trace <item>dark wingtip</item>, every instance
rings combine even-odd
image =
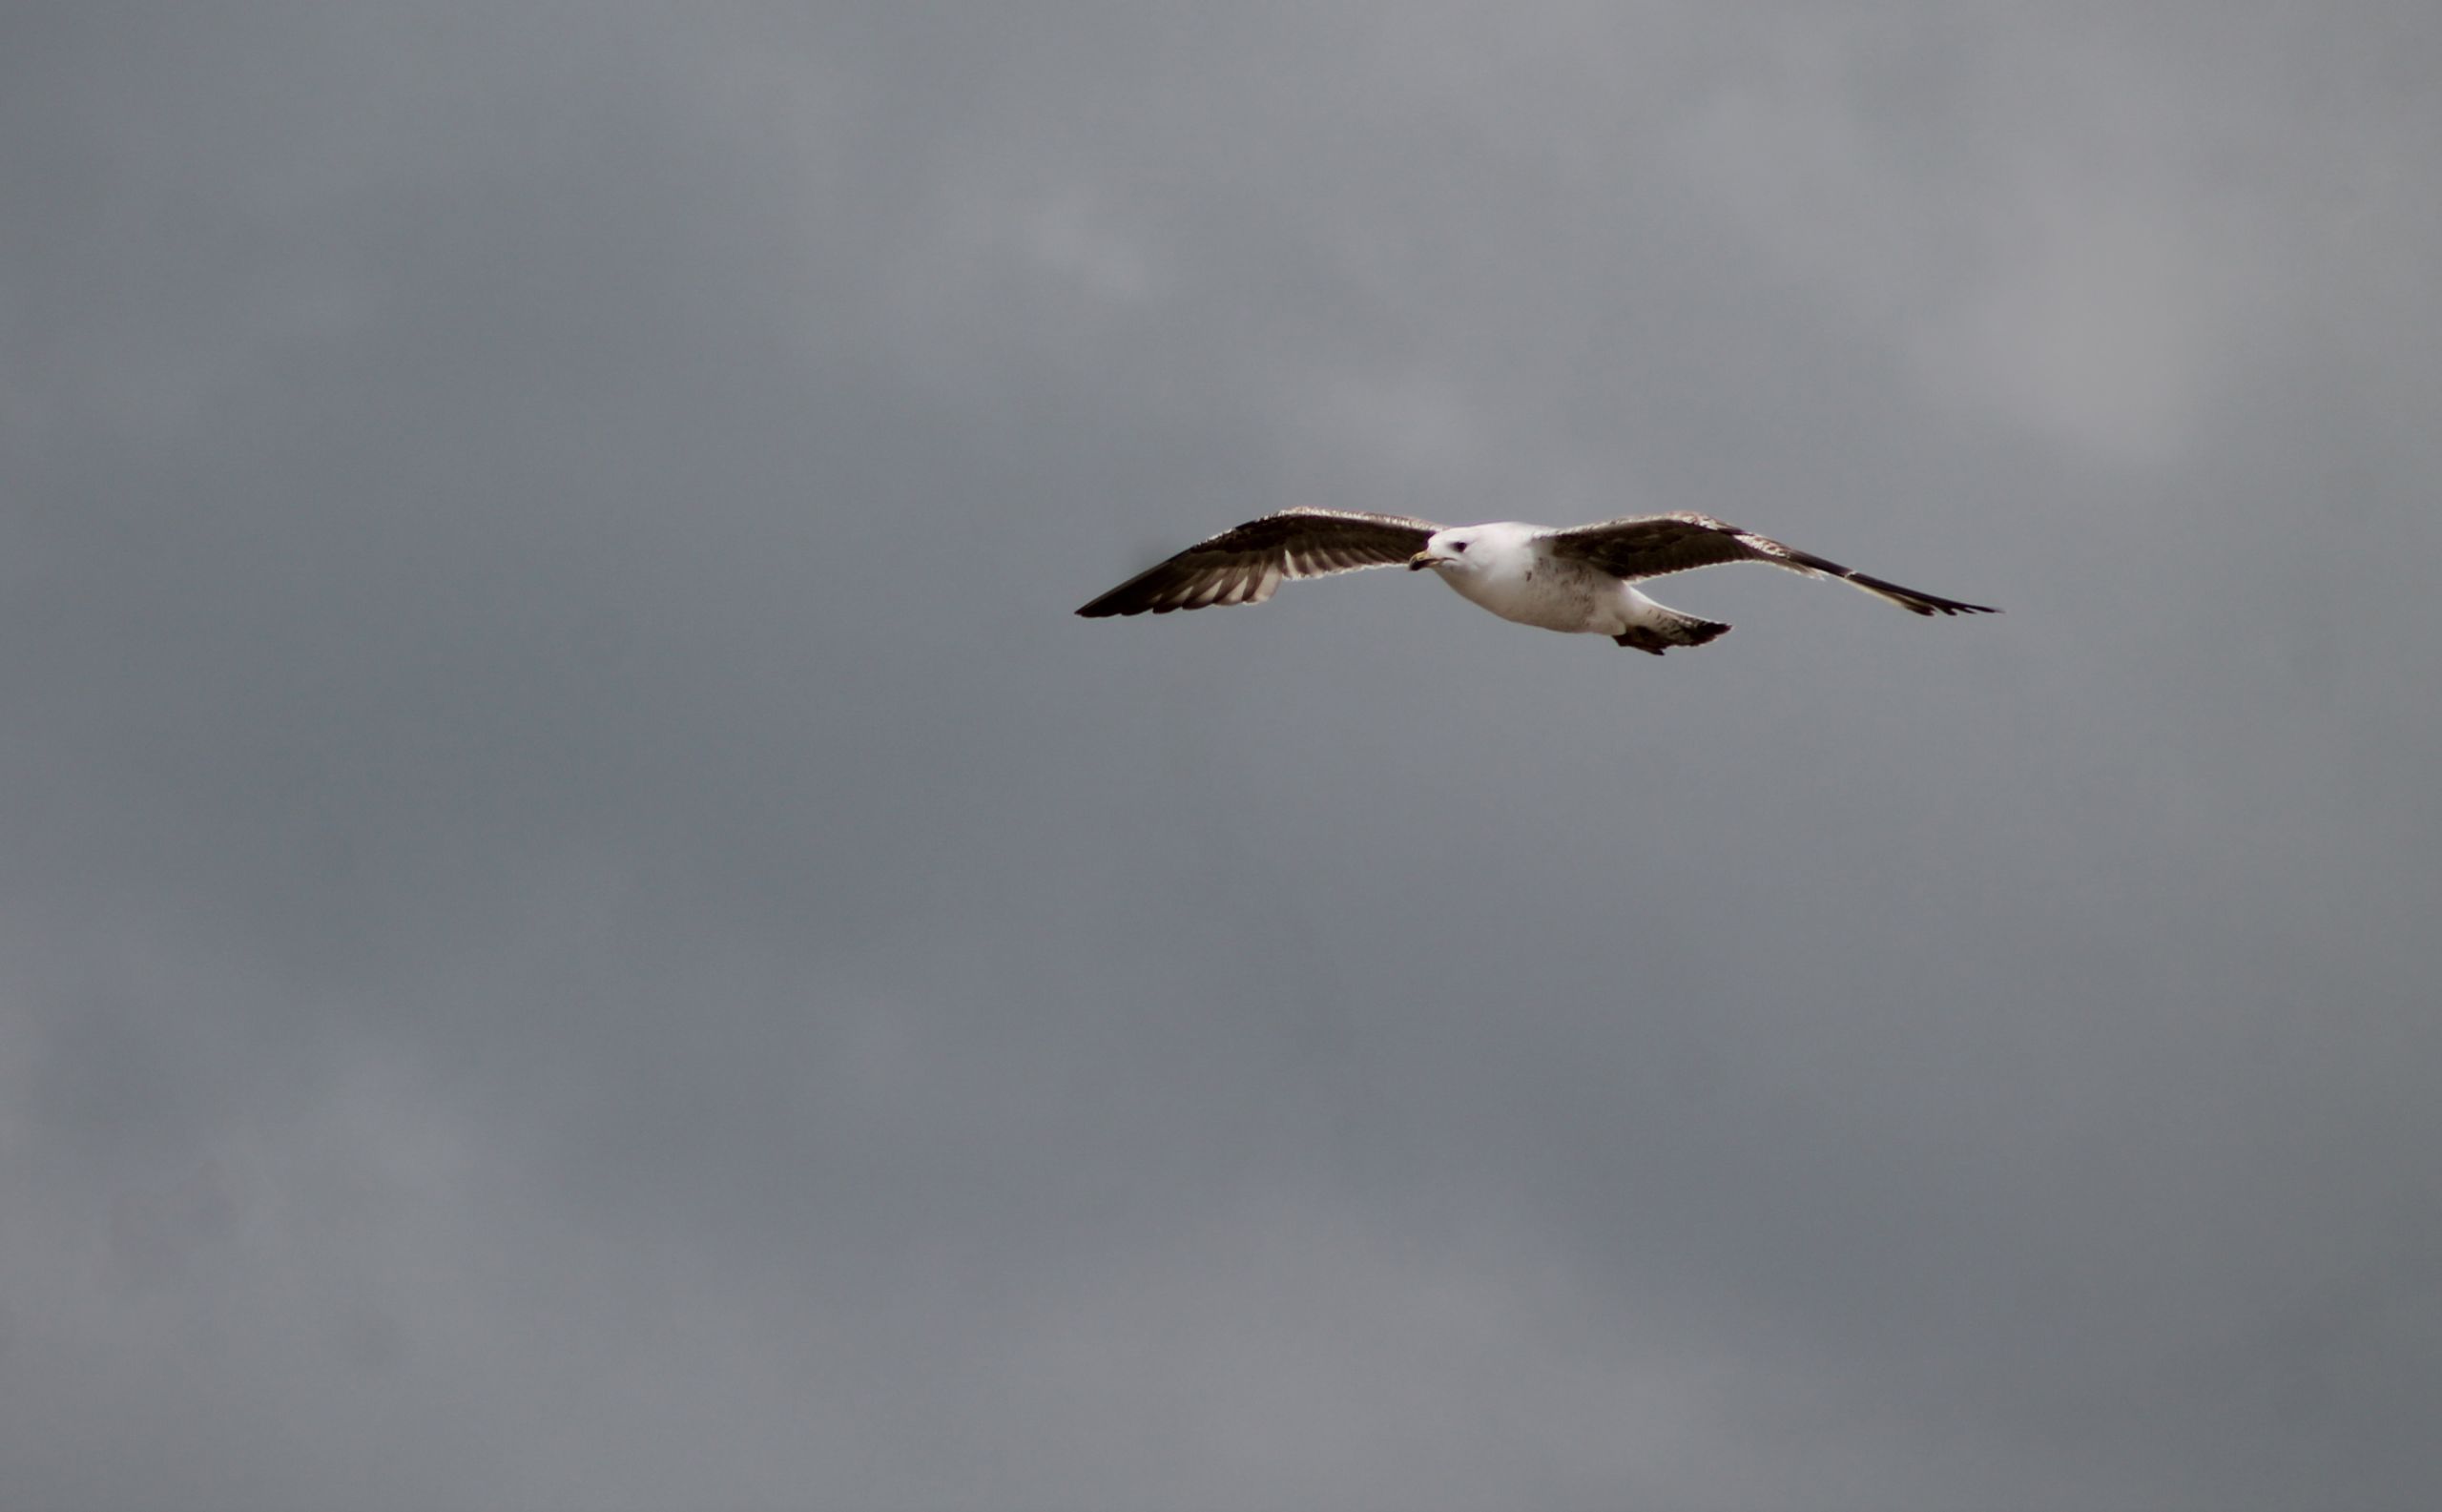
[[[1929,617],[1937,613],[1948,616],[1965,614],[2000,612],[1997,609],[1963,602],[1920,597],[1918,602],[1904,602],[1902,606],[1921,615]]]

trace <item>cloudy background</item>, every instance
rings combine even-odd
[[[2442,826],[2436,483],[2442,476],[2442,13],[2429,4],[1026,6],[14,5],[0,31],[0,1486],[23,1508],[2411,1507],[2442,1481]],[[1739,631],[1665,661],[1503,625],[1405,573],[1292,588],[1262,611],[1087,624],[1073,606],[1210,530],[1293,504],[1558,522],[1695,507],[2003,616],[1926,623],[1845,590],[1755,570],[1675,579],[1665,597]]]

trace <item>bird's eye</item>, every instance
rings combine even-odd
[[[1460,553],[1464,553],[1467,549],[1468,543],[1463,541],[1460,541],[1452,543],[1452,547],[1455,551]]]

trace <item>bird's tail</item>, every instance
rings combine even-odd
[[[1645,623],[1632,625],[1624,632],[1612,638],[1620,647],[1636,649],[1659,655],[1671,646],[1691,647],[1706,644],[1730,630],[1730,624],[1710,621],[1654,605]]]

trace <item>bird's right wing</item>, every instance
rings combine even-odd
[[[1701,513],[1683,511],[1625,518],[1544,532],[1542,537],[1556,556],[1586,563],[1625,581],[1633,582],[1714,565],[1745,561],[1760,562],[1809,575],[1839,579],[1921,615],[1992,613],[1994,609],[1908,589]]]
[[[1084,618],[1167,612],[1221,605],[1255,604],[1270,598],[1283,579],[1316,577],[1408,562],[1441,527],[1419,519],[1364,512],[1298,507],[1258,518],[1199,542],[1076,610]]]

